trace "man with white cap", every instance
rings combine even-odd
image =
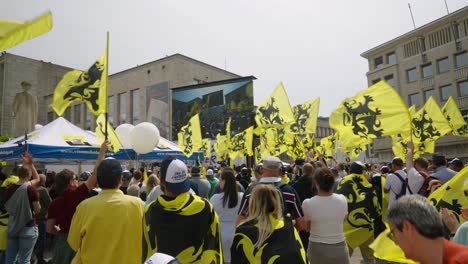
[[[282,163],[280,159],[273,156],[263,158],[262,166],[260,170],[262,176],[257,184],[273,184],[281,193],[283,203],[282,207],[283,211],[283,216],[288,216],[296,221],[296,226],[301,227],[304,214],[302,209],[301,202],[298,195],[293,187],[287,184],[281,183],[281,173]],[[247,216],[249,208],[251,192],[253,188],[256,184],[251,184],[244,194],[241,204],[236,222],[238,226]]]
[[[194,263],[201,260],[204,263],[223,263],[219,225],[219,221],[218,217],[209,201],[198,196],[189,193],[190,187],[190,183],[188,176],[187,166],[181,160],[175,159],[170,159],[162,161],[160,172],[160,186],[164,193],[146,207],[143,220],[144,233],[143,250],[143,261],[145,261],[157,252],[167,254],[176,258],[182,263]]]

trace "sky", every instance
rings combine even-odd
[[[447,14],[444,0],[346,0],[324,1],[298,0],[178,0],[90,0],[70,1],[48,0],[0,0],[0,19],[22,21],[34,18],[49,10],[53,13],[54,28],[48,33],[10,49],[6,52],[79,69],[87,69],[104,51],[107,30],[110,34],[109,70],[111,74],[174,54],[179,53],[243,76],[254,75],[257,79],[254,83],[254,104],[261,104],[273,91],[279,82],[283,82],[292,106],[320,96],[320,116],[327,116],[346,98],[367,87],[366,73],[368,69],[368,61],[360,56],[363,52],[412,30],[413,25],[408,7],[410,2],[417,28]],[[450,13],[468,5],[468,0],[446,0]]]

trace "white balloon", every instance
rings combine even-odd
[[[158,128],[153,124],[148,122],[144,122],[139,124],[134,127],[130,134],[130,140],[132,148],[139,154],[143,154],[151,152],[156,147],[159,142],[160,138],[160,134]]]
[[[130,138],[130,134],[132,130],[133,130],[135,126],[131,124],[122,124],[118,126],[115,131],[119,139],[122,144],[123,148],[132,148]]]
[[[36,130],[41,128],[44,126],[40,124],[36,124],[34,129]]]

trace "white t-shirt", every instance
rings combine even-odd
[[[392,203],[396,201],[396,197],[398,193],[399,194],[402,187],[402,181],[395,174],[391,173],[389,173],[386,178],[384,189],[390,190],[389,191],[389,197],[390,195],[389,201],[388,208],[390,207]],[[396,173],[397,173],[401,176],[404,181],[407,177],[406,173],[402,170],[397,170]],[[410,194],[408,190],[406,190],[406,194]]]
[[[408,184],[413,194],[417,194],[421,188],[424,183],[425,179],[413,166],[408,172]]]
[[[345,217],[348,213],[348,206],[346,198],[341,194],[333,194],[330,196],[315,196],[309,199],[304,199],[302,206],[306,219],[310,221],[310,234],[309,241],[328,244],[335,244],[343,242],[345,238],[343,230],[343,224]]]
[[[238,202],[236,206],[232,208],[228,208],[228,201],[226,201],[226,207],[223,207],[223,201],[224,193],[219,193],[212,196],[210,200],[216,213],[218,214],[220,223],[220,229],[222,244],[224,261],[229,262],[231,261],[231,257],[230,250],[232,244],[236,226],[235,227],[235,223],[241,202],[243,193],[239,192],[238,195]]]

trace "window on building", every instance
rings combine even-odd
[[[465,82],[461,82],[458,84],[459,92],[459,96],[462,97],[468,96],[468,81],[463,81]]]
[[[390,52],[392,53],[389,53],[386,55],[387,59],[387,64],[391,65],[396,63],[396,56],[394,52]]]
[[[63,115],[64,118],[71,122],[72,121],[71,118],[71,109],[69,106],[65,111]]]
[[[418,106],[420,105],[420,100],[419,93],[413,93],[415,94],[411,94],[408,96],[409,102],[409,106],[415,105]]]
[[[424,91],[424,94],[425,102],[427,102],[431,96],[435,99],[435,90],[433,89],[428,90]]]
[[[468,65],[468,52],[466,51],[463,52],[455,55],[455,63],[457,68],[460,67]]]
[[[431,77],[433,74],[432,67],[432,63],[427,63],[429,64],[426,64],[422,66],[421,65],[422,74],[422,78],[424,78]]]
[[[378,83],[381,79],[380,78],[372,80],[372,84],[374,84]]]
[[[109,96],[108,99],[108,121],[113,127],[114,125],[114,117],[115,105],[115,101],[114,96]]]
[[[85,114],[84,121],[85,119],[84,129],[86,130],[90,130],[92,129],[92,125],[91,123],[92,119],[92,115],[88,107],[85,104],[85,110],[86,108]]]
[[[447,101],[448,99],[452,94],[452,85],[450,84],[448,85],[447,85],[440,87],[441,96],[441,100],[443,101]]]
[[[79,104],[74,106],[74,124],[78,126],[82,125],[81,124],[81,108],[82,104]]]
[[[136,124],[140,123],[140,94],[139,89],[136,89],[131,91],[132,105],[132,124],[136,125]]]
[[[417,80],[418,79],[417,75],[417,71],[416,68],[413,68],[406,70],[407,80],[409,82],[413,82]]]
[[[389,75],[388,75],[384,77],[386,81],[390,86],[395,87],[395,83],[394,76],[395,75],[391,74]]]
[[[448,57],[447,57],[437,60],[438,74],[443,73],[449,71],[450,67],[449,66],[449,62]]]
[[[122,124],[127,122],[127,97],[126,93],[122,93],[118,95],[119,101],[119,124]]]
[[[376,69],[382,66],[383,66],[383,58],[384,57],[380,56],[374,59],[374,68]]]

